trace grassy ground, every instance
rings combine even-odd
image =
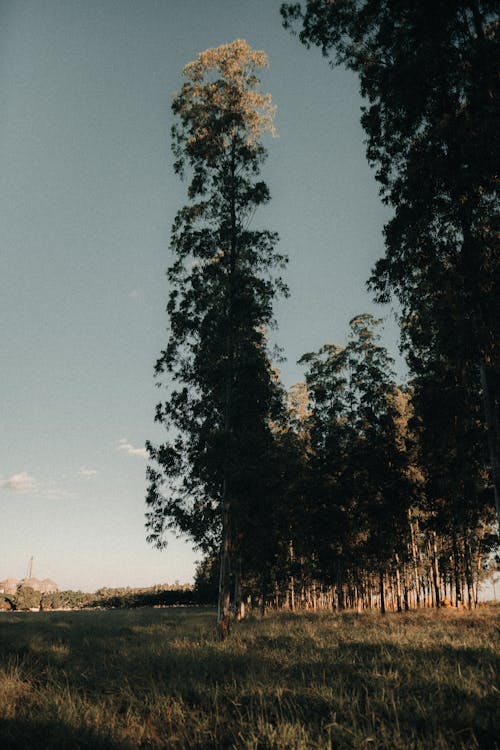
[[[214,639],[214,611],[181,609],[0,614],[0,746],[6,750],[20,749],[85,748],[119,750],[138,748],[202,748],[291,749],[442,750],[454,748],[495,750],[500,732],[498,724],[498,691],[494,684],[497,661],[499,611],[484,607],[473,613],[448,611],[394,615],[281,615],[247,621],[238,626],[230,640],[222,644]]]

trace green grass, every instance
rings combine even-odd
[[[21,748],[85,748],[117,750],[148,748],[336,749],[439,750],[484,748],[494,750],[500,732],[498,722],[498,690],[493,681],[498,670],[498,615],[491,606],[472,612],[441,611],[398,615],[273,615],[240,623],[229,641],[220,644],[213,635],[215,614],[210,610],[185,609],[1,614],[0,619],[0,746],[6,750]]]

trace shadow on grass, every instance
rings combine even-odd
[[[342,643],[333,653],[325,649],[322,657],[313,661],[299,660],[289,671],[286,684],[293,685],[314,686],[319,684],[331,688],[334,695],[344,695],[345,700],[334,701],[336,722],[348,727],[354,710],[368,732],[376,731],[378,727],[396,726],[400,736],[408,738],[408,746],[433,747],[433,740],[438,736],[446,738],[450,747],[487,750],[499,750],[500,725],[498,707],[498,692],[492,684],[500,666],[498,659],[490,648],[456,647],[446,644],[441,647],[394,646],[389,640],[376,643]],[[293,698],[295,714],[305,721],[324,715],[333,704],[326,698],[321,699],[316,691],[302,690],[295,691]]]
[[[0,746],[6,750],[133,750],[133,745],[126,743],[118,743],[112,739],[85,727],[74,728],[57,721],[49,722],[38,721],[34,718],[12,718],[0,720]]]
[[[47,685],[84,697],[88,704],[106,697],[106,710],[125,717],[129,709],[142,718],[179,730],[185,744],[174,747],[204,747],[193,739],[190,716],[209,717],[217,710],[221,723],[217,727],[210,718],[208,731],[218,734],[217,747],[232,747],[230,731],[221,745],[222,723],[248,732],[261,720],[275,727],[282,722],[304,726],[313,738],[331,739],[334,748],[356,748],[369,741],[372,748],[440,748],[476,750],[497,750],[500,731],[495,693],[491,684],[499,664],[488,638],[476,646],[476,634],[468,629],[467,639],[440,643],[435,630],[426,640],[387,631],[389,620],[375,622],[376,630],[367,632],[368,620],[346,619],[281,618],[281,622],[256,621],[243,624],[228,642],[220,645],[213,636],[214,612],[154,611],[139,615],[119,612],[52,614],[49,619],[27,620],[3,639],[1,651],[13,658],[22,678],[29,679],[40,694]],[[104,748],[126,750],[133,745],[121,744],[105,734],[37,720],[22,712],[19,718],[2,722],[0,728],[0,748]],[[394,620],[392,624],[411,627],[411,621]],[[28,710],[36,716],[36,698]],[[143,747],[169,747],[148,742]]]

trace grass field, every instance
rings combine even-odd
[[[499,609],[484,607],[473,613],[446,611],[394,615],[271,615],[263,620],[251,619],[236,627],[230,640],[220,644],[214,637],[214,611],[191,609],[155,609],[116,611],[0,614],[0,747],[4,750],[19,748],[107,748],[111,750],[134,748],[280,748],[385,749],[389,750],[497,748],[499,702],[495,676],[498,666]]]

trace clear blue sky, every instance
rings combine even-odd
[[[171,93],[180,87],[182,67],[200,51],[241,37],[270,56],[270,69],[263,75],[263,88],[273,93],[280,139],[268,141],[270,156],[263,172],[274,198],[254,221],[281,233],[281,249],[289,254],[290,299],[277,305],[278,330],[275,335],[288,360],[281,370],[287,386],[303,377],[296,359],[326,342],[344,343],[348,319],[361,311],[389,317],[384,338],[393,355],[397,354],[397,330],[388,310],[374,306],[364,286],[372,264],[383,252],[381,229],[388,215],[378,199],[377,186],[365,160],[357,79],[343,70],[331,70],[317,50],[307,51],[281,27],[278,0],[0,0],[0,89],[2,93],[0,140],[1,403],[0,408],[0,576],[23,577],[32,554],[37,577],[53,577],[61,587],[94,590],[101,586],[138,585],[191,580],[197,555],[184,541],[172,539],[167,550],[161,553],[147,546],[144,529],[145,439],[162,437],[153,425],[154,406],[160,394],[154,385],[153,364],[165,342],[169,230],[176,210],[184,203],[185,187],[172,172],[169,136]]]

